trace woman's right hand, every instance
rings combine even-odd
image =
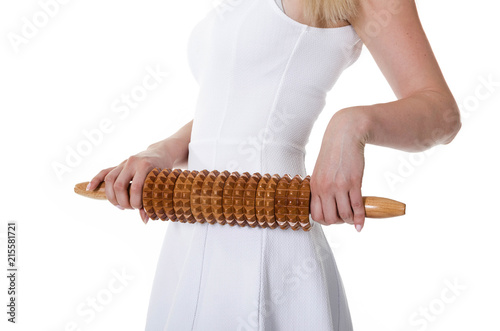
[[[144,151],[132,156],[125,160],[117,166],[101,170],[89,183],[87,190],[94,190],[101,182],[105,181],[105,191],[108,201],[120,209],[139,209],[140,215],[144,223],[147,223],[148,217],[142,205],[142,195],[143,185],[147,175],[153,168],[172,168],[175,161],[169,147],[168,141],[165,140],[151,145]],[[132,181],[130,189],[130,197],[128,191],[130,181]]]

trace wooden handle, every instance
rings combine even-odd
[[[83,182],[75,185],[74,190],[74,192],[82,196],[94,199],[101,200],[107,200],[107,198],[105,192],[105,183],[103,182],[98,185],[96,189],[91,191],[87,191],[86,189],[89,184],[89,182]]]
[[[384,218],[400,216],[405,215],[406,206],[404,203],[394,200],[386,198],[380,197],[371,196],[363,197],[365,212],[366,217],[373,218]]]
[[[394,200],[386,198],[373,196],[363,197],[366,218],[387,218],[405,215],[405,210],[406,206],[404,203]],[[103,181],[95,190],[87,191],[86,188],[89,182],[81,182],[83,183],[76,184],[74,189],[75,193],[85,197],[101,200],[107,200],[105,193],[105,184]]]

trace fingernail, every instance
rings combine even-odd
[[[90,181],[86,188],[87,192],[89,190],[90,186]]]
[[[140,211],[140,216],[144,224],[147,224],[147,214],[143,208],[141,208]]]
[[[123,207],[119,205],[115,205],[118,209],[123,210],[125,209]]]
[[[360,232],[362,228],[361,224],[358,224],[355,226],[357,231]]]

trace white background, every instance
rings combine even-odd
[[[2,275],[0,283],[1,330],[71,330],[72,322],[82,330],[143,330],[150,292],[159,251],[168,222],[151,221],[145,227],[136,211],[121,211],[106,202],[82,198],[73,193],[73,184],[89,180],[102,168],[112,166],[174,132],[192,118],[198,89],[187,64],[186,45],[189,32],[214,4],[211,0],[169,1],[118,1],[74,0],[60,5],[57,13],[16,51],[8,37],[21,32],[25,18],[31,21],[41,10],[39,1],[1,1],[0,8],[0,57],[1,160],[0,257],[6,275],[6,223],[15,220],[18,226],[18,324],[6,323],[7,278]],[[362,194],[392,198],[407,203],[407,216],[382,220],[368,219],[361,234],[348,225],[323,227],[334,252],[348,297],[355,330],[499,330],[500,271],[498,265],[500,219],[498,212],[499,169],[497,139],[499,122],[500,80],[498,32],[500,25],[494,1],[421,1],[417,3],[423,25],[447,81],[461,107],[463,127],[452,144],[433,148],[425,153],[412,154],[369,145],[366,149],[366,166]],[[307,170],[311,174],[326,125],[332,114],[342,107],[391,101],[396,98],[365,47],[360,59],[343,74],[329,95],[326,108],[316,123],[308,145]],[[158,67],[170,75],[136,107],[121,117],[111,109],[116,99],[140,85],[147,74],[146,68]],[[86,142],[84,131],[96,130],[104,118],[112,122],[112,129],[79,160],[58,178],[53,168],[55,161],[64,164],[69,151]],[[86,300],[97,296],[100,309],[92,314]],[[489,79],[498,84],[489,92],[481,81]],[[129,279],[115,284],[116,273],[125,273]],[[392,186],[387,179],[389,173],[400,177]],[[108,297],[110,284],[118,289]]]

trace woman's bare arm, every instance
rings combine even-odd
[[[186,168],[188,159],[188,145],[190,141],[193,119],[182,127],[175,133],[169,137],[163,140],[153,144],[147,148],[155,148],[157,147],[169,149],[174,159],[173,163],[172,168]]]
[[[173,168],[178,167],[182,168],[186,166],[188,157],[188,146],[190,139],[193,120],[191,120],[174,134],[167,138],[151,145],[144,151],[130,157],[115,167],[104,169],[97,174],[91,181],[87,189],[92,190],[96,188],[98,184],[105,180],[106,183],[105,190],[107,198],[111,203],[120,209],[139,209],[141,217],[146,224],[148,220],[147,214],[142,207],[142,193],[144,181],[148,173],[155,168]],[[129,196],[128,188],[130,184],[130,194]]]
[[[355,107],[365,126],[366,143],[395,148],[411,152],[422,151],[435,145],[448,143],[455,137],[461,126],[459,110],[440,69],[419,19],[414,0],[362,0],[360,4],[360,14],[351,23],[368,49],[396,95],[398,101],[362,107]]]
[[[436,145],[449,143],[455,136],[461,127],[460,117],[458,107],[446,83],[421,25],[414,0],[359,0],[360,10],[359,14],[351,23],[370,52],[393,90],[398,100],[386,103],[342,109],[333,115],[326,129],[321,148],[311,179],[311,215],[314,220],[326,225],[340,223],[354,224],[359,232],[363,226],[365,214],[362,201],[361,186],[364,167],[364,147],[367,143],[399,149],[412,152],[421,151]]]

